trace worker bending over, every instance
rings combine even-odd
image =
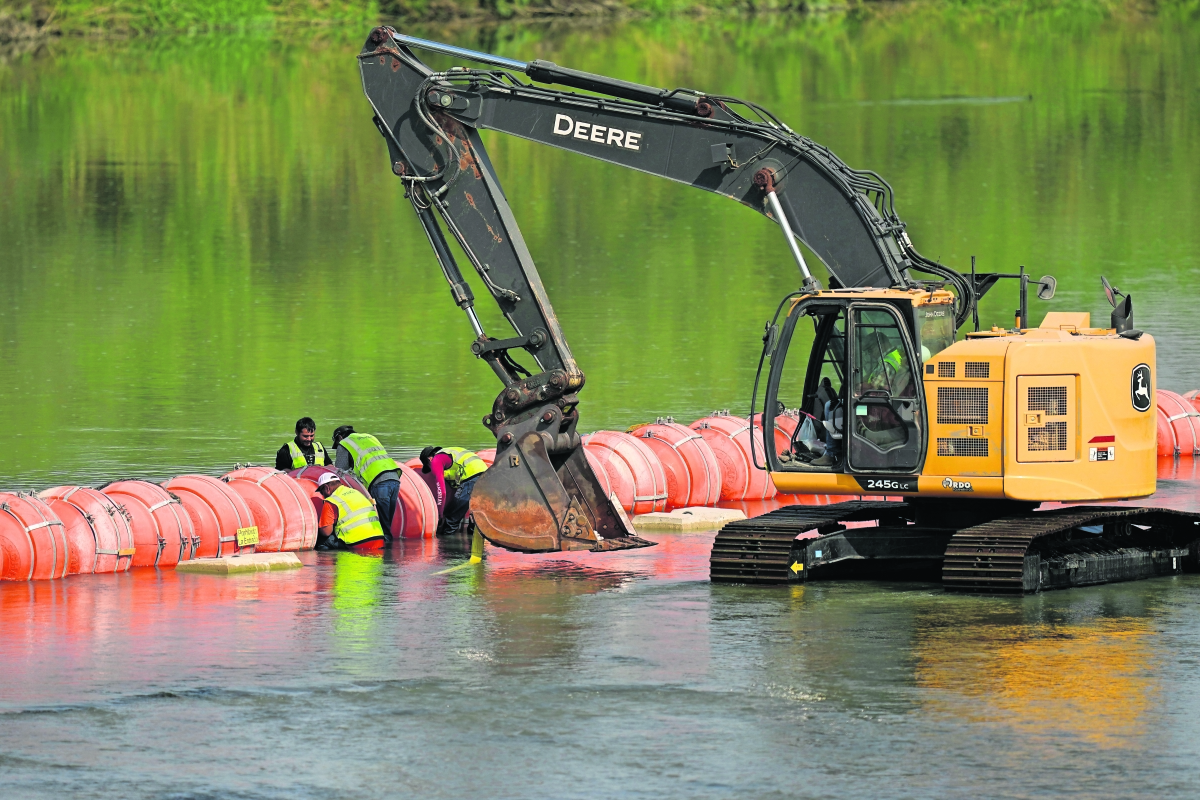
[[[320,442],[315,440],[316,425],[312,418],[304,417],[296,422],[294,440],[286,442],[276,454],[275,469],[283,471],[302,468],[312,465],[330,465],[329,457]]]
[[[422,451],[420,458],[422,465],[422,476],[430,486],[438,503],[440,519],[439,533],[452,534],[458,532],[470,508],[470,499],[477,477],[487,470],[487,464],[475,452],[456,447],[443,448],[430,445]]]
[[[317,550],[343,549],[370,550],[382,548],[386,541],[384,532],[372,501],[355,489],[344,485],[335,473],[327,472],[318,479],[318,491],[325,499],[319,520]]]
[[[356,433],[351,425],[343,425],[334,431],[333,442],[336,449],[335,466],[339,469],[352,471],[374,499],[379,519],[388,541],[392,539],[392,525],[397,510],[399,489],[399,467],[376,437],[368,434]]]

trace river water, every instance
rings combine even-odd
[[[490,550],[486,566],[434,576],[462,559],[461,542],[412,543],[378,559],[310,554],[298,572],[227,579],[154,572],[0,586],[0,777],[8,796],[300,797],[857,796],[1196,795],[1200,577],[1189,576],[1010,600],[946,597],[937,586],[836,583],[770,591],[708,584],[708,534],[662,536],[659,547],[625,554],[525,557]],[[8,294],[0,309],[0,419],[6,420],[3,488],[227,470],[236,462],[267,462],[301,414],[317,418],[321,437],[348,421],[406,455],[429,443],[484,446],[488,433],[477,423],[500,387],[467,350],[471,330],[452,302],[394,177],[358,84],[355,56],[366,30],[51,44],[37,53],[0,56],[0,269]],[[1134,293],[1137,324],[1159,340],[1159,386],[1184,391],[1200,386],[1194,303],[1200,283],[1200,29],[1177,18],[1106,22],[1081,13],[980,17],[904,7],[871,16],[766,17],[418,32],[524,60],[535,58],[657,85],[687,86],[754,99],[855,166],[888,178],[918,249],[955,267],[1054,273],[1060,293],[1032,311],[1081,309],[1107,320],[1099,275]],[[763,322],[798,280],[779,231],[749,210],[668,182],[492,135],[485,139],[588,384],[581,408],[584,429],[619,428],[666,413],[686,422],[714,409],[747,407]],[[983,324],[1011,324],[1016,293],[1001,286],[983,304]],[[1176,504],[1194,505],[1193,484],[1166,485]],[[494,310],[480,308],[490,331],[501,329]]]

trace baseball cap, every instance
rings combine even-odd
[[[320,476],[317,482],[317,486],[320,487],[332,482],[340,481],[340,476],[334,472],[326,472]]]

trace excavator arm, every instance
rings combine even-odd
[[[605,497],[579,443],[577,403],[585,378],[574,359],[478,131],[495,130],[659,176],[729,197],[780,223],[809,292],[820,289],[793,239],[798,238],[824,263],[836,287],[906,287],[951,284],[959,297],[958,322],[964,321],[975,299],[975,286],[961,274],[923,258],[914,249],[895,211],[891,187],[875,173],[851,169],[826,148],[799,135],[755,104],[684,89],[665,90],[564,68],[545,61],[521,62],[401,35],[388,26],[373,29],[359,56],[363,87],[389,151],[392,169],[402,182],[458,304],[467,314],[475,334],[472,351],[488,363],[504,386],[483,422],[497,437],[497,461],[479,480],[472,495],[472,512],[483,535],[500,546],[523,551],[608,550],[650,545],[636,536],[615,498]],[[517,334],[500,340],[487,335],[474,310],[475,299],[448,245],[443,224]],[[438,52],[490,67],[433,71],[415,56],[415,48]],[[527,370],[509,353],[523,349],[537,366]],[[571,87],[582,92],[550,89],[522,79],[520,74],[537,83]],[[917,281],[913,272],[932,274],[934,281]]]

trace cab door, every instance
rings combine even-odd
[[[849,316],[850,363],[847,426],[849,472],[915,473],[923,462],[925,430],[919,359],[915,355],[912,338],[897,309],[888,304],[863,302],[851,304]]]

